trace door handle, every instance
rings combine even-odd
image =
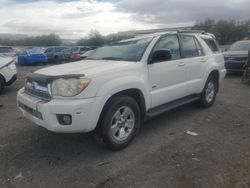
[[[186,65],[186,63],[182,62],[181,62],[177,65],[180,67],[182,67]]]
[[[205,63],[208,62],[204,59],[201,59],[200,61],[201,63]]]

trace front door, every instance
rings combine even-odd
[[[159,62],[148,65],[149,75],[149,90],[151,91],[152,103],[151,108],[152,108],[183,97],[186,96],[186,85],[187,75],[185,63],[181,58],[180,49],[180,45],[179,40],[177,35],[168,35],[161,37],[153,49],[152,54],[156,51],[161,50],[170,50],[172,55],[171,60],[167,61]]]

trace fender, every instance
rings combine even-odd
[[[216,71],[218,71],[219,72],[219,76],[220,76],[220,68],[219,64],[213,61],[214,62],[209,63],[209,65],[206,69],[202,85],[203,86],[201,92],[205,86],[206,83],[209,76],[211,72]]]
[[[139,80],[137,76],[124,76],[126,77],[122,77],[114,79],[113,79],[105,83],[98,91],[96,96],[98,97],[102,96],[109,96],[108,98],[104,97],[106,98],[106,101],[112,96],[115,94],[125,90],[132,89],[136,89],[140,90],[143,95],[145,100],[145,106],[147,111],[150,107],[151,103],[151,97],[149,92],[147,88],[146,87],[147,84],[146,83],[145,78],[140,78]]]

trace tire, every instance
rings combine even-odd
[[[198,105],[203,108],[208,108],[212,106],[216,98],[218,90],[219,87],[218,82],[214,77],[212,74],[208,79],[202,92],[200,98],[197,102]]]
[[[5,87],[5,82],[3,78],[2,78],[0,74],[0,92],[1,94],[4,89]]]
[[[120,150],[124,148],[130,144],[130,143],[135,137],[139,130],[141,121],[141,114],[140,109],[136,101],[132,98],[128,96],[117,96],[112,99],[105,107],[98,126],[95,136],[95,140],[100,144],[102,140],[108,149],[115,151]]]

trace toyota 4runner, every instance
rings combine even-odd
[[[141,122],[148,117],[152,117],[184,104],[196,101],[201,106],[207,108],[214,103],[219,86],[225,75],[224,58],[213,35],[204,32],[182,31],[171,31],[167,32],[150,34],[110,44],[100,48],[91,53],[86,60],[69,64],[53,66],[39,70],[27,76],[25,87],[18,91],[17,100],[18,106],[23,115],[35,123],[51,131],[67,133],[86,132],[94,132],[95,137],[104,142],[108,148],[115,150],[124,148],[131,142],[138,132]]]

